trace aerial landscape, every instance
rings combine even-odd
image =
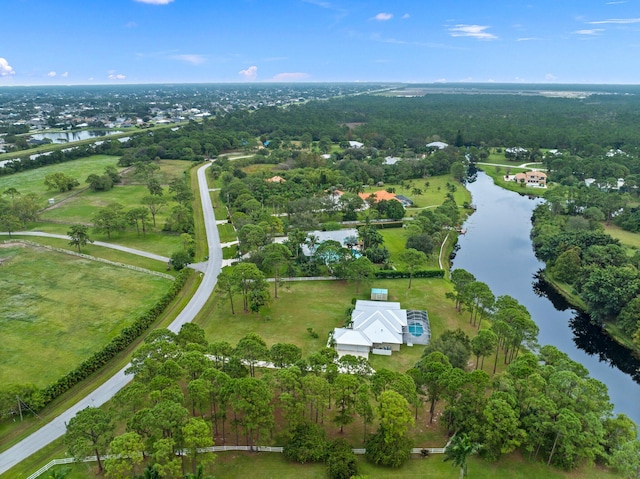
[[[640,478],[640,67],[632,60],[640,43],[639,18],[631,0],[558,6],[557,2],[493,2],[491,7],[469,0],[439,5],[407,1],[295,0],[219,2],[172,0],[65,1],[11,0],[0,4],[4,39],[0,52],[0,479],[178,478],[465,478]]]

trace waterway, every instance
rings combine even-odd
[[[112,135],[114,134],[123,133],[121,131],[99,130],[84,130],[80,131],[72,131],[56,132],[38,133],[30,135],[33,139],[38,140],[50,139],[55,144],[71,143],[93,138]]]
[[[532,210],[543,200],[521,195],[498,187],[486,174],[479,172],[475,181],[468,184],[476,210],[465,223],[466,234],[459,237],[459,248],[453,261],[453,268],[462,268],[474,274],[477,280],[487,283],[496,296],[508,294],[515,298],[528,309],[539,328],[539,345],[551,344],[567,354],[573,360],[582,364],[589,370],[590,376],[606,384],[616,413],[625,413],[640,426],[640,361],[631,356],[630,352],[613,341],[598,328],[590,324],[588,316],[573,309],[540,279],[539,273],[545,266],[535,256],[530,238]]]

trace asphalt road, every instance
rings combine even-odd
[[[131,380],[131,376],[127,376],[124,372],[128,365],[94,391],[63,413],[26,438],[4,452],[0,454],[0,474],[5,472],[39,450],[65,434],[66,424],[81,410],[87,407],[97,407],[107,402]],[[198,180],[202,206],[204,212],[205,226],[209,252],[209,261],[199,264],[203,269],[204,277],[198,289],[190,301],[168,328],[177,333],[182,325],[193,320],[197,314],[202,308],[213,291],[222,265],[222,252],[206,178],[206,170],[212,164],[208,163],[198,169]],[[146,257],[164,258],[157,255],[151,255],[145,252]]]

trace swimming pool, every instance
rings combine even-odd
[[[408,325],[408,330],[410,334],[416,337],[421,337],[424,333],[424,329],[422,325],[422,324],[415,322]]]

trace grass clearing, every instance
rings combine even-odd
[[[446,184],[448,183],[456,186],[456,190],[453,194],[455,200],[458,205],[471,201],[470,193],[461,184],[454,180],[452,175],[441,175],[418,180],[409,180],[404,183],[406,187],[398,184],[387,184],[383,187],[378,187],[372,186],[365,188],[364,193],[372,193],[381,189],[394,188],[396,194],[402,195],[408,197],[414,202],[414,206],[407,209],[407,216],[410,216],[422,208],[439,206],[445,201],[448,190]],[[422,194],[416,196],[413,192],[414,188],[422,190]],[[428,182],[429,186],[425,186]]]
[[[232,224],[228,223],[224,224],[217,225],[218,229],[221,243],[226,243],[236,241],[238,238],[235,230]]]
[[[178,274],[173,270],[167,270],[167,265],[163,262],[141,256],[121,251],[92,244],[88,244],[80,250],[82,253],[115,262],[143,268],[172,275]],[[66,249],[72,251],[78,251],[69,245],[67,240],[55,238],[13,235],[13,238],[20,239],[58,248]],[[0,240],[7,240],[9,236],[1,236]]]
[[[86,186],[85,180],[91,174],[103,174],[106,166],[117,166],[119,157],[103,155],[96,155],[59,164],[46,166],[5,176],[0,176],[0,191],[4,191],[8,188],[13,187],[17,189],[21,194],[35,193],[44,201],[50,198],[54,198],[56,203],[77,193],[78,191]],[[58,191],[48,190],[44,183],[44,179],[48,174],[61,172],[78,180],[81,185],[74,190],[62,193]]]
[[[604,229],[605,227],[605,232],[614,238],[619,240],[623,244],[633,249],[640,249],[640,234],[624,230],[615,225],[611,224],[607,225],[603,223]]]
[[[234,296],[235,315],[231,314],[230,301],[219,297],[212,297],[195,321],[204,328],[209,341],[225,340],[233,344],[250,332],[260,334],[269,346],[278,342],[289,342],[301,347],[305,356],[325,347],[328,333],[336,327],[342,327],[347,318],[345,312],[350,307],[352,298],[369,299],[370,289],[362,284],[357,295],[355,285],[342,281],[309,281],[305,282],[286,282],[278,289],[279,297],[258,314],[243,313],[240,295]],[[465,316],[456,313],[453,303],[444,297],[453,288],[448,281],[440,279],[413,279],[412,288],[408,289],[408,279],[376,280],[370,287],[388,288],[391,301],[399,301],[404,309],[423,309],[428,311],[433,336],[438,335],[448,329],[461,327],[472,335],[472,330],[467,323]],[[401,354],[394,354],[391,358],[370,356],[377,366],[404,371],[413,366],[422,348],[415,345],[412,349],[404,346]],[[306,329],[311,328],[320,336],[314,339]],[[271,295],[275,291],[271,285]]]
[[[400,259],[400,254],[406,250],[405,246],[407,239],[406,230],[402,228],[387,228],[379,230],[384,239],[384,245],[388,248],[391,255],[390,260],[399,270],[406,269],[404,264]],[[440,249],[440,244],[434,244],[434,251],[427,259],[427,263],[419,269],[439,269],[438,256]]]
[[[119,333],[124,326],[131,324],[136,317],[150,307],[169,287],[170,280],[36,247],[7,245],[0,250],[3,272],[0,287],[0,334],[3,339],[3,353],[0,359],[0,380],[5,384],[34,384],[39,387],[44,387],[75,367]]]

